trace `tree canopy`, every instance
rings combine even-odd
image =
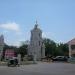
[[[68,56],[68,50],[69,52],[68,45],[67,44],[59,43],[61,44],[54,42],[54,41],[47,38],[46,38],[44,39],[43,40],[43,41],[45,45],[45,55],[48,56],[46,55],[56,56],[60,55],[61,57],[61,55]]]

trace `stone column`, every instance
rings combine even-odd
[[[33,58],[33,62],[34,64],[37,63],[37,56],[35,52],[34,53]]]
[[[18,60],[18,63],[20,66],[21,62],[21,54],[18,54],[18,58],[17,56]]]
[[[69,44],[69,56],[71,59],[71,44]]]
[[[45,55],[45,46],[43,42],[42,51],[42,56],[44,59]]]

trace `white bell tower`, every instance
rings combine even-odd
[[[40,60],[41,58],[45,57],[45,49],[42,38],[42,30],[38,28],[38,24],[36,20],[36,23],[34,27],[31,31],[30,45],[29,46],[28,53],[29,55],[33,55],[34,58],[36,55],[36,60]]]

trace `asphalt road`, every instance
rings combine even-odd
[[[65,63],[43,63],[39,62],[38,64],[26,65],[22,65],[19,67],[10,67],[4,66],[0,66],[0,75],[75,75],[75,64]]]

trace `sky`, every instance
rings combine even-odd
[[[30,36],[31,36],[30,32],[33,28],[36,22],[36,20],[37,20],[39,27],[42,31],[43,38],[51,38],[49,39],[56,41],[54,42],[61,43],[59,42],[65,43],[74,38],[75,38],[75,0],[0,0],[0,35],[2,34],[4,35],[5,43],[9,45],[19,46],[22,40],[23,41],[30,40]]]

